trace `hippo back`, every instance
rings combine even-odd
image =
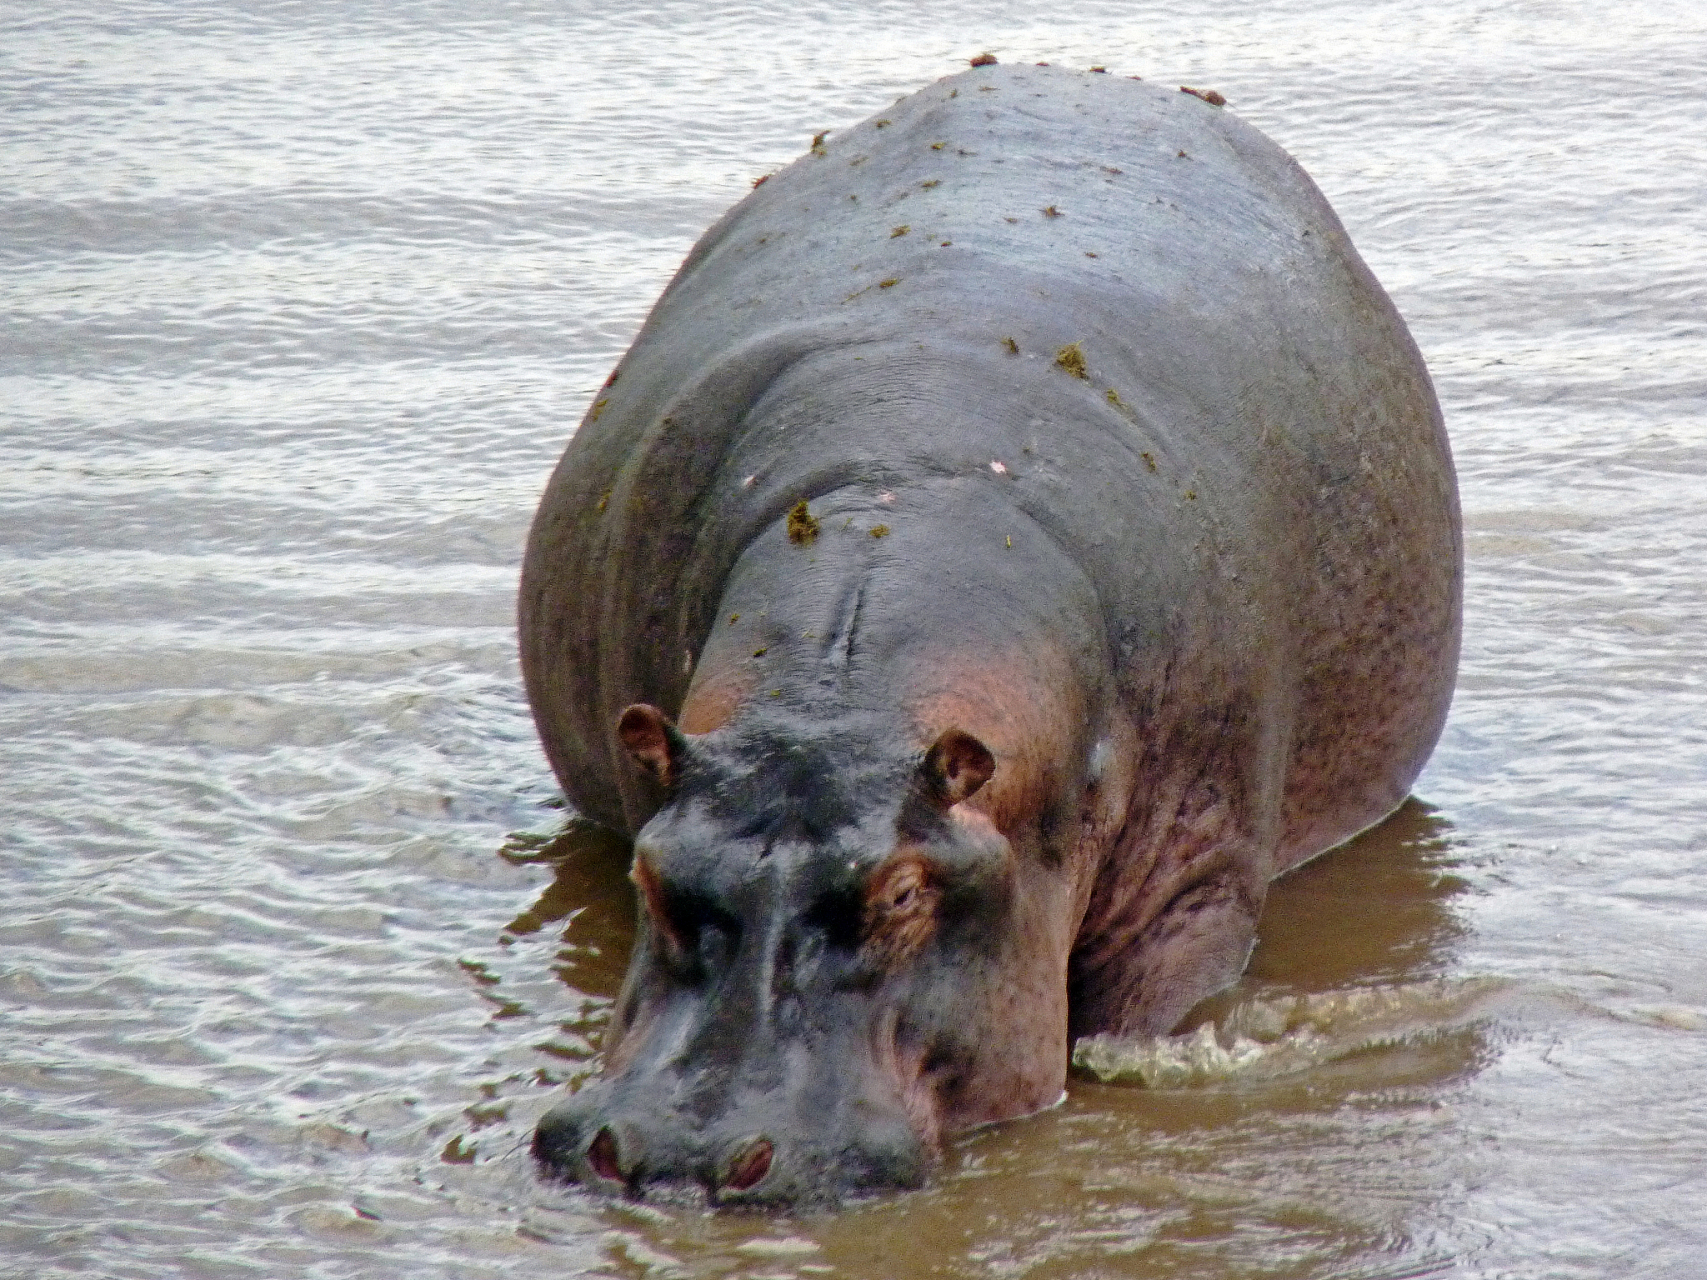
[[[579,429],[550,482],[529,540],[519,605],[523,669],[548,755],[572,802],[591,816],[634,829],[656,801],[617,756],[609,725],[628,702],[680,707],[736,559],[795,505],[850,486],[983,494],[1076,561],[1097,594],[1113,699],[1140,725],[1164,702],[1195,699],[1202,723],[1168,730],[1205,739],[1257,735],[1275,768],[1248,784],[1268,794],[1275,872],[1378,820],[1403,798],[1441,728],[1456,663],[1460,552],[1452,468],[1437,406],[1417,348],[1318,191],[1292,159],[1248,125],[1200,98],[1121,78],[1046,68],[987,66],[941,81],[815,148],[736,205],[695,247]]]

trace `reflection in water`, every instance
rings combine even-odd
[[[1428,806],[1412,797],[1382,824],[1274,881],[1259,926],[1259,940],[1238,990],[1313,992],[1371,984],[1409,982],[1445,972],[1453,959],[1452,948],[1465,932],[1451,904],[1468,886],[1453,870],[1449,845],[1450,825]]]
[[[634,934],[636,900],[628,872],[632,847],[629,839],[605,826],[575,816],[556,834],[546,837],[517,832],[508,839],[498,856],[513,864],[537,863],[551,867],[554,876],[535,902],[507,925],[509,935],[526,936],[563,920],[562,947],[552,971],[576,992],[606,1000],[614,998],[620,988]]]
[[[557,1034],[534,1047],[556,1061],[553,1069],[540,1068],[539,1083],[576,1087],[596,1071],[596,1047],[609,1017],[610,1005],[620,989],[633,940],[636,900],[628,873],[632,842],[609,828],[573,815],[555,834],[512,833],[497,853],[506,864],[549,866],[554,876],[532,904],[510,921],[499,940],[506,948],[533,936],[555,934],[558,944],[550,964],[551,973],[575,995],[572,1014],[558,1023]]]

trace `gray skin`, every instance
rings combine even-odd
[[[1439,735],[1460,644],[1461,538],[1450,452],[1424,364],[1401,320],[1308,176],[1276,145],[1207,100],[1128,79],[1057,69],[985,66],[934,84],[817,147],[741,200],[695,247],[569,446],[543,497],[526,554],[519,605],[524,678],[549,760],[577,810],[634,835],[642,913],[630,970],[612,1016],[603,1076],[544,1117],[533,1150],[549,1171],[632,1196],[683,1188],[719,1203],[793,1203],[921,1182],[947,1133],[1051,1106],[1062,1094],[1071,1038],[1098,1031],[1158,1035],[1243,970],[1269,879],[1379,821],[1402,801]]]

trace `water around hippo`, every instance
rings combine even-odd
[[[326,3],[257,16],[230,5],[39,6],[8,24],[0,276],[7,306],[4,436],[7,917],[0,956],[0,1256],[22,1273],[474,1275],[1687,1275],[1707,1241],[1694,1175],[1707,1154],[1707,860],[1702,477],[1707,465],[1699,161],[1707,151],[1707,30],[1693,5],[1505,7],[1443,3],[1076,8],[1069,28],[1017,7],[667,7],[618,17],[528,4],[481,11]],[[1276,885],[1246,983],[1194,1016],[1229,1057],[1155,1089],[1076,1078],[1062,1108],[964,1139],[930,1189],[821,1218],[757,1220],[595,1204],[535,1181],[524,1142],[566,1079],[585,1073],[622,966],[633,905],[613,860],[504,833],[560,823],[518,685],[509,612],[523,531],[562,442],[689,242],[755,178],[979,50],[1208,87],[1306,163],[1428,355],[1454,437],[1469,538],[1465,664],[1447,733],[1402,819]]]

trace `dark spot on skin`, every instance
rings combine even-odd
[[[790,540],[799,545],[810,545],[817,537],[820,531],[820,522],[810,514],[807,502],[801,499],[790,511],[787,520],[787,535]]]
[[[1062,347],[1056,354],[1055,363],[1073,376],[1083,379],[1088,378],[1088,367],[1081,346],[1077,341]]]
[[[970,66],[977,67],[992,65],[996,65],[998,60],[994,54],[989,52],[984,52],[970,59]]]
[[[1181,85],[1180,91],[1198,98],[1213,106],[1220,107],[1225,106],[1226,100],[1222,94],[1214,90],[1203,90]]]

